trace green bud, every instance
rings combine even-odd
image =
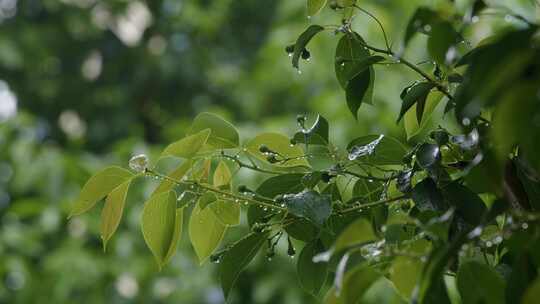
[[[310,52],[306,49],[303,49],[301,55],[302,59],[307,60],[309,59],[311,55],[310,56]]]
[[[271,149],[267,147],[269,146],[267,146],[263,144],[259,146],[259,151],[262,153],[272,153],[272,150],[269,150]]]
[[[289,54],[294,52],[294,45],[290,45],[286,46],[285,50],[287,54],[288,53]]]

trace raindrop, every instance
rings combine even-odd
[[[373,179],[368,179],[369,184],[370,183],[373,183]]]
[[[374,151],[377,146],[384,137],[383,133],[378,138],[371,142],[365,145],[358,146],[354,146],[351,150],[348,156],[349,160],[354,160],[358,158],[359,157],[366,155],[371,155]]]
[[[265,207],[264,206],[263,211],[267,212],[265,211],[268,211],[268,209],[269,208]]]
[[[293,55],[293,53],[288,53],[288,57],[292,57]]]
[[[248,201],[244,201],[244,205],[247,206],[248,205]]]
[[[239,203],[239,199],[235,199],[234,201],[235,203]]]
[[[431,26],[430,25],[426,25],[425,24],[424,29],[426,32],[430,32],[431,30]]]
[[[469,118],[463,118],[462,123],[465,127],[466,126],[470,125],[471,122]]]
[[[143,172],[147,169],[148,163],[148,157],[144,154],[140,154],[132,157],[129,161],[129,167],[133,170],[137,172]]]
[[[311,61],[311,58],[307,58],[306,61],[309,62]]]
[[[485,243],[486,247],[490,248],[488,247],[492,247],[493,243],[491,241],[488,241]]]
[[[298,74],[302,74],[302,71],[299,69],[297,70]]]
[[[526,223],[522,223],[521,228],[525,230],[528,229],[528,224]]]

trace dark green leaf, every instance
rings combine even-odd
[[[430,178],[426,178],[414,186],[412,194],[412,198],[414,202],[416,207],[421,211],[425,211],[429,210],[436,211],[442,211],[446,209],[443,197],[435,182]]]
[[[457,274],[457,284],[463,303],[470,304],[480,304],[484,303],[497,304],[505,304],[505,281],[492,268],[484,264],[474,261],[470,261],[461,265]]]
[[[419,166],[425,169],[428,169],[440,163],[441,157],[439,146],[433,144],[423,143],[418,149],[416,153],[416,160]]]
[[[453,27],[451,23],[446,21],[440,21],[442,22],[432,23],[431,28],[430,35],[428,41],[428,50],[432,58],[438,63],[442,65],[449,64],[454,58],[454,56],[450,56],[449,49],[458,42],[460,36]]]
[[[349,152],[349,159],[354,160],[358,159],[362,161],[370,163],[374,165],[397,165],[401,164],[403,158],[407,152],[403,144],[396,139],[395,138],[383,135],[368,135],[356,139],[349,143],[347,149]]]
[[[317,263],[313,263],[313,257],[318,254],[325,251],[325,249],[320,240],[315,240],[306,244],[299,256],[297,264],[297,273],[301,286],[308,292],[314,295],[318,294],[326,279],[327,273],[327,267],[328,263],[321,262]]]
[[[315,226],[312,222],[306,219],[302,218],[295,218],[295,221],[289,225],[288,224],[285,228],[286,231],[292,238],[306,242],[309,242],[313,240],[318,236],[319,232],[319,228]],[[291,215],[289,218],[293,218]]]
[[[346,89],[346,99],[348,107],[353,116],[357,119],[358,111],[362,103],[366,98],[371,99],[371,96],[368,95],[372,93],[370,90],[372,87],[372,81],[371,77],[373,76],[369,69],[361,72],[348,81]]]
[[[482,219],[486,211],[486,206],[479,196],[466,187],[455,181],[443,187],[442,190],[444,198],[448,201],[449,205],[456,207],[456,213],[462,217],[468,224],[477,225]]]
[[[284,203],[291,214],[308,219],[316,225],[321,226],[327,220],[331,213],[331,200],[329,195],[322,195],[315,191],[310,190],[306,190],[297,194],[289,194],[284,196]]]
[[[234,244],[224,254],[219,266],[219,274],[222,288],[226,299],[228,298],[230,291],[241,272],[253,259],[261,247],[265,242],[268,236],[268,233],[252,233]]]
[[[419,103],[425,103],[425,101],[432,88],[435,87],[435,84],[430,82],[420,82],[415,84],[408,89],[404,95],[402,99],[402,104],[401,108],[400,113],[397,120],[399,122],[403,116],[414,104]]]
[[[412,38],[417,32],[426,32],[426,27],[431,25],[434,21],[439,19],[438,14],[434,11],[428,8],[424,7],[419,7],[415,12],[409,21],[407,26],[405,35],[404,40],[404,47],[406,47],[409,42]]]
[[[299,36],[294,46],[294,49],[292,57],[292,64],[294,68],[299,68],[299,60],[302,53],[312,38],[318,33],[324,30],[324,27],[317,25],[311,25]]]

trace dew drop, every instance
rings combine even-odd
[[[268,209],[269,208],[265,207],[264,206],[263,211],[267,212],[265,211],[268,211]]]
[[[288,53],[288,57],[292,57],[293,55],[293,53]]]
[[[298,74],[302,74],[302,72],[299,68],[297,71]]]
[[[528,229],[528,224],[526,223],[522,223],[521,228],[525,230]]]

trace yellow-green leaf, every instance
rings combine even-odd
[[[173,191],[169,191],[152,196],[146,203],[143,210],[141,227],[145,242],[154,256],[160,269],[167,262],[170,257],[170,251],[174,241],[179,237],[174,234],[178,234],[176,204],[176,195]]]
[[[177,168],[167,175],[170,179],[178,181],[182,179],[191,168],[192,166],[192,162],[190,161],[185,161],[179,166]],[[165,192],[172,190],[176,184],[172,181],[167,179],[165,179],[158,185],[152,194],[152,196]]]
[[[194,249],[200,264],[203,264],[219,245],[226,231],[226,226],[222,224],[214,213],[210,208],[201,209],[198,203],[192,211],[189,223],[189,236]]]
[[[418,123],[417,114],[417,104],[413,105],[404,115],[404,126],[407,137],[409,139],[421,132],[424,127],[426,126],[430,119],[432,114],[444,95],[440,92],[436,91],[432,91],[428,96],[425,104],[422,119],[420,124]]]
[[[219,200],[214,202],[209,205],[209,208],[213,211],[215,215],[222,224],[228,226],[234,226],[240,224],[240,207],[239,203],[237,203],[230,201]]]
[[[279,162],[272,164],[275,166],[284,167],[310,166],[304,157],[304,153],[300,146],[291,146],[289,137],[276,133],[263,133],[250,141],[247,145],[248,152],[257,158],[267,162],[267,156],[259,151],[261,146],[266,146],[272,151],[280,154],[276,157]]]
[[[167,146],[163,152],[162,151],[162,156],[173,156],[187,159],[192,158],[201,150],[208,140],[211,133],[211,129],[204,129],[204,130],[179,140]]]
[[[101,215],[101,236],[103,243],[104,251],[108,241],[112,236],[116,230],[121,220],[124,207],[128,190],[131,182],[131,180],[128,180],[113,190],[107,197]]]
[[[165,264],[170,261],[171,258],[176,254],[176,250],[178,245],[178,243],[181,237],[183,225],[183,213],[184,207],[181,207],[176,209],[176,214],[174,230],[173,235],[169,249],[166,256],[165,257],[163,264]]]
[[[398,257],[394,259],[394,260],[390,269],[390,279],[394,285],[401,295],[407,299],[410,299],[413,290],[416,285],[421,273],[422,269],[422,264],[419,259],[414,259],[407,257]]]
[[[91,177],[82,188],[80,195],[77,201],[73,206],[70,215],[71,216],[79,215],[91,209],[96,203],[102,199],[118,186],[134,176],[130,171],[116,166],[112,166],[103,169]]]
[[[213,183],[216,188],[221,188],[225,186],[229,186],[226,188],[230,188],[231,178],[232,180],[232,175],[228,167],[225,162],[221,161],[220,161],[214,173],[213,179]]]
[[[238,132],[234,126],[217,115],[210,113],[201,113],[193,121],[189,134],[194,134],[206,129],[211,129],[211,134],[208,140],[208,144],[214,148],[223,149],[239,147],[239,136]]]
[[[373,241],[378,239],[373,231],[372,226],[365,218],[360,218],[354,222],[349,225],[338,237],[334,246],[334,250],[337,254],[337,252],[350,246]]]
[[[315,15],[319,13],[320,11],[325,5],[327,1],[328,0],[308,0],[307,3],[307,15],[310,17]]]

